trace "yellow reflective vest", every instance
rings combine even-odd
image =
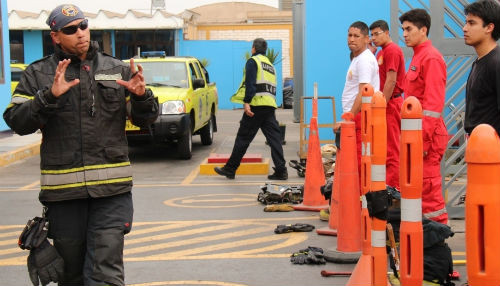
[[[256,92],[249,105],[256,106],[271,106],[277,108],[276,99],[276,76],[274,67],[267,57],[261,54],[256,55],[251,57],[257,64]],[[244,70],[243,74],[243,78],[239,88],[235,94],[230,98],[231,102],[235,103],[244,104],[243,100],[245,96],[245,79],[246,71]]]

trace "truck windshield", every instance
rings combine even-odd
[[[185,63],[181,62],[171,62],[159,61],[157,62],[141,62],[143,69],[143,74],[145,78],[146,85],[155,86],[170,86],[182,88],[188,88],[188,80],[186,67]]]

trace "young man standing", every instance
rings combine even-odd
[[[403,52],[400,47],[393,42],[389,34],[389,28],[387,22],[383,20],[377,20],[370,27],[372,43],[376,46],[383,48],[376,55],[379,67],[380,87],[387,101],[386,117],[387,123],[387,149],[386,172],[386,184],[391,188],[400,190],[399,183],[399,152],[401,128],[401,118],[400,114],[403,101],[402,95],[403,91],[403,85],[405,74],[405,68]]]
[[[466,17],[466,22],[463,28],[465,44],[472,46],[475,50],[478,57],[473,63],[466,87],[466,106],[464,125],[465,130],[469,135],[475,127],[482,123],[486,123],[494,127],[496,131],[500,136],[500,48],[496,42],[500,37],[500,4],[492,0],[482,0],[468,5],[464,10]]]
[[[360,172],[361,152],[361,102],[362,90],[366,84],[371,84],[376,92],[379,90],[379,84],[378,65],[375,56],[368,47],[370,43],[368,26],[364,22],[358,21],[351,24],[348,30],[348,46],[353,57],[346,75],[346,79],[342,95],[342,105],[343,113],[350,112],[355,115],[356,135],[358,166],[358,173]],[[337,123],[333,130],[338,130],[340,124]]]
[[[446,148],[448,136],[445,124],[441,115],[445,102],[446,72],[446,65],[441,54],[432,44],[428,37],[431,21],[430,15],[424,9],[413,9],[403,14],[399,19],[402,25],[404,39],[407,46],[413,48],[414,54],[405,78],[405,83],[404,87],[405,97],[414,96],[420,101],[423,111],[422,129],[423,137],[423,175],[422,208],[423,215],[427,218],[445,224],[447,223],[448,217],[442,192],[442,178],[440,170],[440,163]]]

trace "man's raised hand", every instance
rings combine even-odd
[[[59,62],[55,72],[54,81],[51,90],[52,95],[57,98],[68,91],[70,88],[78,84],[79,84],[80,80],[79,79],[75,79],[71,81],[66,81],[65,77],[65,73],[68,66],[71,62],[71,60],[69,59],[65,59],[61,61],[59,61]]]
[[[145,93],[145,82],[143,74],[143,69],[141,65],[139,63],[137,67],[138,68],[137,72],[134,64],[134,60],[133,57],[130,61],[131,78],[127,81],[121,80],[116,80],[116,83],[126,88],[132,93],[133,93],[138,96],[143,96]]]

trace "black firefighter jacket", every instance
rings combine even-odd
[[[44,58],[29,65],[22,76],[9,104],[3,115],[6,122],[15,132],[21,135],[30,134],[40,129],[42,133],[41,156],[41,191],[39,195],[40,202],[49,202],[92,197],[104,197],[132,191],[132,172],[128,156],[128,147],[125,132],[126,117],[130,116],[133,123],[138,126],[147,126],[154,122],[158,115],[158,104],[149,88],[143,97],[138,97],[116,83],[116,79],[128,80],[131,76],[130,67],[121,61],[98,51],[97,42],[92,42],[86,58],[83,62],[75,56],[65,54],[58,46],[55,54]],[[80,83],[56,99],[50,92],[58,62],[68,57],[72,60],[65,73],[66,80],[80,79]]]

